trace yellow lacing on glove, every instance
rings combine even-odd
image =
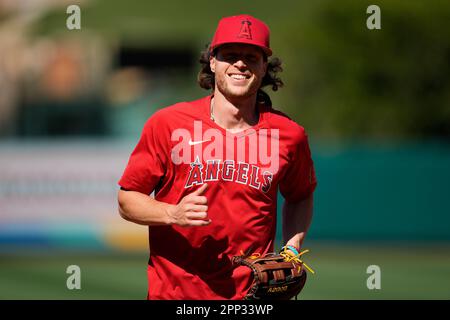
[[[280,255],[283,256],[286,262],[295,262],[304,266],[305,266],[305,268],[313,274],[315,274],[314,270],[311,268],[299,258],[305,253],[309,252],[309,250],[305,250],[296,255],[295,253],[290,250],[286,247],[285,248],[284,246],[283,251],[280,252]],[[301,267],[300,266],[298,271],[300,272]]]
[[[262,255],[259,253],[255,253],[251,254],[248,258],[253,259],[257,259]],[[240,250],[241,255],[243,256],[247,255],[242,251],[244,250]]]

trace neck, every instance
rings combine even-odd
[[[229,130],[231,132],[238,132],[249,128],[257,124],[259,118],[258,111],[256,108],[256,94],[246,98],[232,99],[226,97],[216,89],[214,92],[214,96],[211,101],[211,113],[212,117],[217,124],[225,129]]]

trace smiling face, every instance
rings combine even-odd
[[[218,48],[215,56],[211,57],[210,62],[210,68],[215,74],[215,79],[216,89],[226,97],[231,99],[242,98],[247,98],[256,94],[261,85],[262,80],[267,70],[267,62],[261,49],[253,45],[241,44],[226,44]]]

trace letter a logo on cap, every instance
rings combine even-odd
[[[239,33],[237,37],[240,38],[245,38],[250,40],[252,39],[251,28],[250,30],[251,22],[248,20],[243,20],[241,23],[242,25]]]

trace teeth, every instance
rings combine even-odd
[[[246,76],[237,74],[233,74],[230,76],[234,79],[243,80],[241,79],[246,79]]]

